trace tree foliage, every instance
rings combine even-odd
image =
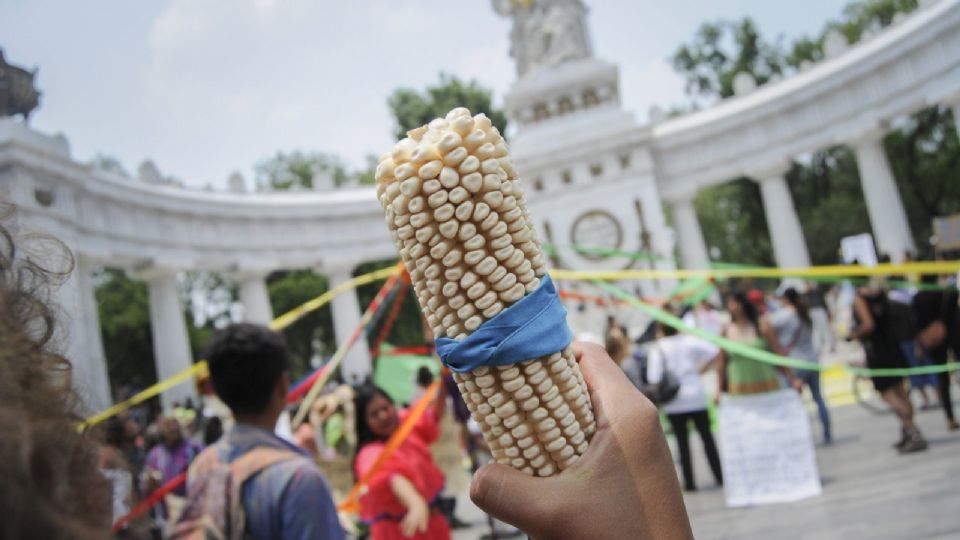
[[[307,152],[296,150],[289,152],[278,151],[274,156],[258,161],[254,167],[255,174],[254,179],[257,189],[264,190],[314,189],[318,174],[326,174],[332,178],[334,186],[338,187],[349,182],[352,177],[338,158],[321,152]]]
[[[295,376],[300,376],[311,369],[311,359],[316,355],[325,356],[333,353],[336,347],[332,314],[329,304],[305,316],[283,330],[289,348]],[[328,291],[328,281],[326,277],[308,270],[276,271],[268,277],[268,293],[273,311],[277,315],[283,314]]]
[[[502,110],[493,107],[491,91],[482,87],[475,81],[465,82],[454,76],[441,73],[438,84],[428,87],[422,92],[408,88],[397,88],[387,101],[396,121],[394,135],[398,140],[407,136],[405,132],[428,123],[437,117],[443,117],[452,109],[458,107],[467,107],[474,114],[485,113],[500,132],[504,134],[507,123],[506,116]]]
[[[126,385],[142,387],[157,381],[149,316],[148,292],[146,284],[129,278],[122,270],[107,267],[95,275],[96,288],[95,293],[106,361],[111,384],[115,388]]]
[[[763,40],[754,22],[749,17],[737,22],[721,21],[704,23],[695,35],[692,43],[683,45],[675,52],[672,59],[675,69],[685,76],[687,93],[692,96],[725,98],[733,95],[733,79],[739,72],[751,73],[759,84],[767,83],[772,76],[783,73],[783,51],[776,45]]]
[[[695,106],[705,100],[726,98],[733,94],[733,79],[739,72],[748,72],[762,85],[778,75],[786,76],[824,58],[823,45],[828,33],[838,30],[852,43],[892,23],[897,15],[917,8],[916,0],[861,0],[845,6],[841,20],[828,22],[817,37],[801,37],[788,45],[764,40],[750,19],[705,23],[690,43],[680,46],[672,58],[675,69],[686,77],[688,94]],[[932,218],[960,210],[960,185],[949,180],[960,176],[960,142],[949,110],[936,106],[920,110],[895,125],[885,139],[885,147],[901,193],[915,241],[921,252],[928,243]],[[848,147],[816,149],[809,156],[800,156],[786,176],[814,265],[836,262],[840,238],[871,230],[854,155]],[[748,180],[743,178],[702,190],[695,203],[711,253],[726,261],[761,264],[774,262],[759,189]]]

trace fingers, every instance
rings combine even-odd
[[[413,527],[409,520],[403,520],[401,523],[401,532],[404,537],[408,538],[412,537],[414,532]]]
[[[591,394],[592,401],[598,420],[604,417],[607,411],[622,409],[616,403],[627,397],[632,398],[641,398],[640,394],[629,380],[621,368],[617,366],[601,346],[590,343],[573,342],[574,356],[578,359],[581,372]]]
[[[508,523],[535,537],[544,536],[545,527],[557,523],[554,517],[564,515],[558,499],[565,490],[559,488],[558,477],[537,478],[529,476],[512,468],[495,463],[490,463],[478,470],[472,482],[470,495],[473,502],[482,510],[495,518]]]

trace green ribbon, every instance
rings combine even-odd
[[[631,305],[652,318],[679,331],[690,334],[709,342],[728,352],[771,365],[817,371],[824,371],[830,367],[818,363],[782,356],[689,326],[680,319],[654,306],[643,302],[634,296],[611,284],[598,280],[593,280],[594,284],[621,300]],[[952,362],[946,364],[915,367],[916,368],[888,368],[876,369],[862,368],[841,364],[842,368],[855,375],[865,377],[904,377],[912,375],[939,373],[960,369],[960,363]]]

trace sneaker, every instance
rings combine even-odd
[[[468,528],[472,527],[472,524],[461,520],[455,516],[451,516],[448,521],[450,528],[455,530],[460,529]]]
[[[905,442],[898,449],[901,454],[907,454],[922,451],[927,449],[928,445],[927,441],[923,437],[921,433],[917,430],[913,430],[913,432],[909,434]]]
[[[902,429],[902,432],[900,440],[896,442],[892,445],[892,448],[898,450],[904,446],[908,440],[908,436],[906,431]]]

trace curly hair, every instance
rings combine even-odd
[[[76,430],[78,399],[70,387],[71,363],[56,351],[56,311],[49,299],[53,288],[67,278],[73,267],[73,259],[65,245],[48,236],[30,234],[16,235],[13,226],[13,207],[0,202],[0,442],[0,478],[4,479],[0,488],[0,508],[4,509],[4,519],[0,521],[0,538],[102,538],[109,535],[111,510],[108,484],[96,467],[94,443]]]

